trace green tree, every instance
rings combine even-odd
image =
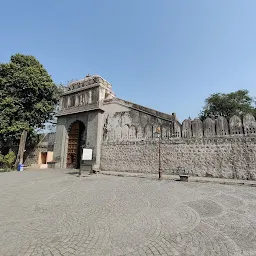
[[[205,101],[205,105],[202,112],[200,114],[200,118],[203,120],[208,117],[212,117],[221,116],[230,117],[234,115],[236,115],[240,116],[245,114],[250,113],[254,115],[256,114],[255,103],[255,101],[253,97],[249,96],[249,94],[248,90],[237,90],[239,91],[228,93],[229,94],[217,93],[213,94],[208,97]]]
[[[9,63],[4,63],[0,64],[0,143],[6,145],[18,142],[20,135],[25,128],[27,130],[30,138],[36,128],[41,128],[46,121],[51,119],[58,100],[59,92],[58,88],[54,83],[50,76],[42,65],[35,57],[20,54],[12,55]]]

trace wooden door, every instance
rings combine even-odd
[[[80,127],[79,122],[75,122],[77,123],[73,123],[70,129],[69,134],[68,146],[67,159],[67,168],[77,168],[77,164],[78,158],[77,160],[78,155],[79,145],[79,129]]]

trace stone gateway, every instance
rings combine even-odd
[[[254,116],[248,114],[243,117],[234,116],[229,119],[222,117],[215,119],[208,118],[203,122],[198,119],[193,120],[189,119],[185,120],[180,124],[176,118],[175,114],[170,115],[117,98],[112,90],[111,84],[99,76],[94,75],[71,83],[61,98],[57,124],[54,151],[54,162],[56,168],[75,168],[86,171],[116,171],[154,173],[158,173],[158,140],[154,136],[157,128],[160,127],[161,158],[163,174],[175,174],[178,168],[182,167],[191,175],[231,178],[250,179],[256,179],[256,124]],[[92,160],[82,160],[83,149],[92,149]]]

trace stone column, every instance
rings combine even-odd
[[[100,163],[101,145],[102,134],[103,126],[103,112],[101,111],[95,111],[88,113],[87,133],[86,148],[91,148],[93,151],[93,159],[90,164],[92,169],[92,171],[98,171],[100,167]]]
[[[66,160],[67,142],[67,132],[66,128],[64,124],[57,124],[56,131],[56,135],[54,147],[54,151],[53,158],[56,163],[55,164],[55,168],[65,168]]]
[[[94,168],[96,171],[100,169],[101,150],[101,145],[103,137],[103,132],[104,118],[104,114],[103,112],[99,112],[97,116],[97,120],[98,124],[97,129],[97,140],[96,157],[96,162]]]

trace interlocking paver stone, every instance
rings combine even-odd
[[[100,175],[81,177],[69,174],[65,171],[49,171],[39,170],[35,171],[4,173],[0,173],[0,255],[109,255],[172,255],[181,256],[219,255],[223,256],[256,255],[256,187],[208,183],[184,183],[167,180],[142,179],[135,177],[123,177]]]

